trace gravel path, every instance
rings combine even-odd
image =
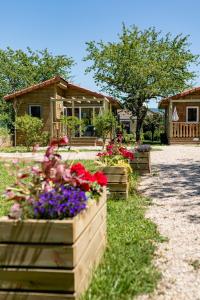
[[[44,153],[33,153],[35,154],[29,153],[0,153],[0,160],[6,161],[4,160],[9,159],[17,159],[30,160],[34,160],[39,161],[43,159],[44,155]],[[89,151],[87,152],[60,152],[61,155],[63,159],[68,160],[91,160],[95,159],[97,154],[100,151],[94,152],[96,151]]]
[[[168,242],[159,243],[155,263],[161,271],[162,277],[157,289],[153,295],[147,296],[146,295],[138,297],[138,300],[152,299],[159,300],[200,300],[200,146],[174,146],[161,147],[162,151],[152,151],[152,161],[153,169],[152,176],[144,176],[138,189],[153,199],[153,204],[146,213],[147,217],[153,220],[158,226],[158,230],[163,236],[168,238]]]

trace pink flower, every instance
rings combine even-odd
[[[15,219],[17,219],[21,218],[22,214],[22,209],[19,203],[15,203],[15,205],[14,203],[10,210],[9,217]]]
[[[68,136],[66,136],[62,137],[59,141],[59,145],[63,145],[61,146],[67,145],[69,141],[67,137]]]

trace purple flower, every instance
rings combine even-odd
[[[34,202],[33,205],[34,213],[34,217],[40,219],[62,219],[76,216],[80,212],[86,208],[87,201],[87,197],[84,191],[79,188],[67,185],[61,185],[51,190],[46,192],[39,195],[39,200]]]

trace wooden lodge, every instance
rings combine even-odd
[[[114,98],[80,87],[69,82],[58,76],[35,85],[26,88],[11,94],[5,96],[4,98],[7,102],[12,100],[16,116],[22,116],[26,114],[29,114],[35,117],[41,118],[44,124],[44,131],[49,132],[51,138],[57,138],[66,134],[66,129],[62,124],[61,119],[64,115],[69,116],[75,116],[84,121],[86,128],[83,132],[79,129],[77,131],[74,136],[74,142],[78,145],[95,145],[97,140],[93,125],[92,124],[93,118],[104,111],[110,111],[117,115],[117,109],[121,108],[120,103]],[[23,144],[23,137],[16,133],[15,141],[16,145]]]
[[[165,110],[165,130],[169,144],[184,144],[188,143],[189,144],[200,143],[200,87],[197,87],[167,98],[161,100],[158,107]]]

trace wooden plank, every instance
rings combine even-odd
[[[107,175],[110,174],[127,174],[127,172],[126,168],[122,167],[112,166],[114,167],[110,166],[112,167],[105,167],[100,169]]]
[[[16,291],[13,292],[9,291],[0,291],[0,300],[77,300],[82,292],[84,292],[87,288],[91,280],[93,270],[94,270],[99,263],[101,259],[105,249],[106,243],[106,239],[104,239],[100,242],[98,250],[94,253],[94,260],[92,268],[88,268],[87,271],[88,271],[85,276],[81,281],[77,293],[67,294],[66,292],[65,294],[57,293],[34,292],[34,291],[30,292]]]
[[[149,164],[147,163],[140,163],[132,162],[131,164],[131,168],[132,166],[133,170],[136,169],[146,169],[144,170],[149,169]]]
[[[148,163],[149,161],[149,157],[138,157],[136,158],[132,161],[130,163],[134,162],[137,163]]]
[[[106,221],[106,205],[105,203],[98,213],[92,221],[86,228],[85,230],[80,236],[76,243],[72,245],[66,245],[28,244],[0,244],[0,266],[9,267],[17,266],[26,267],[47,267],[51,268],[55,267],[64,268],[70,268],[75,267],[82,256],[89,243],[102,223]]]
[[[100,242],[105,239],[106,223],[103,223],[88,246],[88,247],[84,253],[81,260],[75,269],[69,270],[48,269],[22,268],[0,268],[0,289],[19,290],[33,291],[64,292],[73,292],[79,290],[79,284],[86,274],[89,267],[93,265],[93,262],[95,258],[94,255],[99,247]]]
[[[108,176],[107,174],[108,183],[119,183],[117,184],[126,183],[127,181],[127,175],[119,174],[113,175],[115,174],[109,174]]]
[[[91,205],[84,211],[75,217],[70,219],[62,220],[24,220],[22,221],[12,220],[4,217],[0,219],[0,243],[8,242],[25,243],[55,243],[70,244],[74,243],[77,239],[94,217],[98,211],[103,205],[106,201],[105,190],[103,194],[98,201],[92,201]]]
[[[72,294],[50,293],[46,293],[28,292],[21,292],[17,291],[13,292],[7,291],[0,291],[0,300],[76,300],[76,294]]]
[[[108,184],[108,188],[110,192],[121,192],[125,191],[123,192],[127,191],[128,187],[128,183],[127,182],[125,183],[119,183],[121,184],[117,183],[110,183]]]

